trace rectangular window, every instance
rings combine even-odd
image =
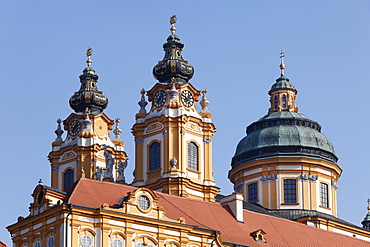
[[[290,204],[295,203],[297,203],[296,192],[296,179],[284,179],[284,203]]]
[[[258,195],[257,182],[255,183],[249,184],[248,187],[248,201],[250,202],[254,202],[258,201]]]
[[[328,198],[328,184],[324,183],[320,183],[320,206],[328,208],[329,207],[328,203],[329,205]]]

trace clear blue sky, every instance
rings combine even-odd
[[[18,216],[27,216],[32,191],[41,177],[46,185],[50,185],[50,168],[47,156],[51,149],[51,143],[55,138],[56,120],[59,116],[64,120],[72,111],[68,104],[68,99],[79,87],[79,75],[85,67],[85,53],[88,46],[93,48],[93,67],[100,77],[98,87],[109,97],[109,105],[105,113],[111,118],[121,117],[122,137],[126,144],[126,151],[130,158],[127,175],[130,182],[134,161],[134,145],[131,131],[140,98],[139,90],[143,87],[148,91],[156,82],[151,73],[153,67],[164,55],[162,45],[170,33],[169,17],[173,14],[178,16],[177,34],[185,45],[183,56],[195,67],[195,74],[191,82],[197,89],[207,88],[211,111],[217,130],[213,142],[215,179],[223,194],[232,193],[232,187],[227,178],[230,162],[238,142],[245,134],[245,127],[266,114],[269,106],[268,91],[279,75],[279,52],[284,49],[286,56],[286,75],[298,90],[297,104],[301,113],[318,122],[323,126],[322,132],[333,142],[343,173],[339,181],[338,199],[339,217],[359,225],[366,213],[367,200],[370,196],[367,183],[370,175],[369,146],[370,134],[369,100],[370,86],[370,1],[295,1],[84,1],[17,1],[3,0],[0,6],[0,69],[1,92],[0,151],[1,156],[0,203],[0,240],[10,245],[10,237],[5,227],[16,222]]]

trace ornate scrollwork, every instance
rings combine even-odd
[[[301,174],[300,177],[302,180],[306,180],[315,181],[318,179],[318,176],[316,175],[305,174]]]
[[[262,176],[261,175],[260,180],[264,182],[269,181],[273,181],[277,180],[277,174],[271,174],[269,175]]]

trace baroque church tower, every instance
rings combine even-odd
[[[109,131],[113,129],[114,121],[104,114],[103,111],[108,105],[108,100],[102,91],[99,91],[97,86],[98,80],[98,76],[95,71],[91,66],[92,62],[90,58],[93,49],[89,48],[87,52],[87,66],[80,77],[81,88],[71,96],[69,102],[70,106],[76,112],[71,114],[63,121],[64,129],[68,133],[63,141],[62,137],[63,131],[61,124],[63,122],[58,118],[58,126],[55,132],[57,136],[56,140],[52,144],[52,149],[48,157],[51,164],[51,186],[56,189],[64,191],[73,183],[80,178],[87,178],[121,183],[125,183],[123,172],[127,165],[127,156],[124,150],[124,142],[119,138],[122,132],[119,128],[119,119],[115,120],[116,125],[113,131],[116,136],[112,141]]]
[[[284,53],[281,52],[281,75],[272,86],[269,92],[270,98],[270,106],[268,114],[247,127],[247,135],[239,143],[232,161],[232,167],[229,173],[229,178],[234,185],[235,191],[243,194],[246,201],[259,204],[266,208],[273,210],[296,210],[296,213],[306,210],[325,213],[330,215],[337,216],[337,200],[336,191],[338,187],[337,183],[342,171],[337,164],[337,160],[332,143],[321,133],[321,125],[299,113],[296,104],[296,97],[297,91],[294,86],[284,74]]]
[[[136,122],[132,129],[136,144],[135,155],[135,168],[133,186],[145,186],[145,187],[173,195],[194,198],[207,201],[215,201],[215,197],[219,191],[213,178],[212,161],[212,138],[215,131],[215,127],[211,119],[211,114],[206,107],[210,104],[206,98],[206,90],[198,91],[189,81],[194,75],[193,66],[183,59],[182,52],[184,45],[175,33],[176,29],[174,25],[176,21],[175,15],[171,19],[171,34],[163,46],[165,53],[163,60],[158,62],[153,69],[153,75],[158,81],[149,91],[141,90],[140,112],[136,114]],[[145,107],[148,103],[145,97],[145,92],[150,103],[150,108],[148,112]],[[201,110],[197,111],[196,104],[200,100]]]

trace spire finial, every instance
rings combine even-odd
[[[120,136],[121,132],[122,134],[122,130],[121,130],[119,125],[120,121],[120,118],[117,117],[115,120],[115,125],[116,123],[115,129],[113,131],[115,135],[115,139],[113,140],[117,141],[121,141]]]
[[[143,87],[140,91],[141,96],[141,100],[138,103],[138,104],[141,108],[140,107],[139,113],[146,113],[146,109],[145,108],[148,103],[145,99],[145,94],[146,92],[144,88]]]
[[[170,22],[171,26],[170,30],[173,36],[175,34],[176,30],[175,26],[173,25],[176,23],[177,19],[176,15],[172,15],[170,19]]]
[[[285,55],[283,50],[281,50],[280,55],[281,63],[279,67],[280,67],[281,71],[281,76],[284,76],[284,71],[285,67],[286,67],[284,63],[284,59]]]
[[[57,137],[55,140],[56,141],[63,141],[61,137],[64,132],[61,127],[61,122],[62,122],[60,118],[58,118],[57,121],[58,127],[57,125],[57,130],[55,130],[55,135],[56,133]]]
[[[208,90],[204,89],[201,91],[203,95],[202,96],[202,100],[200,102],[200,106],[201,104],[202,108],[200,112],[204,113],[208,113],[209,112],[208,110],[208,106],[210,103],[206,98],[207,91]]]
[[[86,54],[88,58],[86,62],[89,68],[91,66],[92,62],[91,58],[90,60],[90,56],[91,56],[93,51],[92,48],[88,48]]]

